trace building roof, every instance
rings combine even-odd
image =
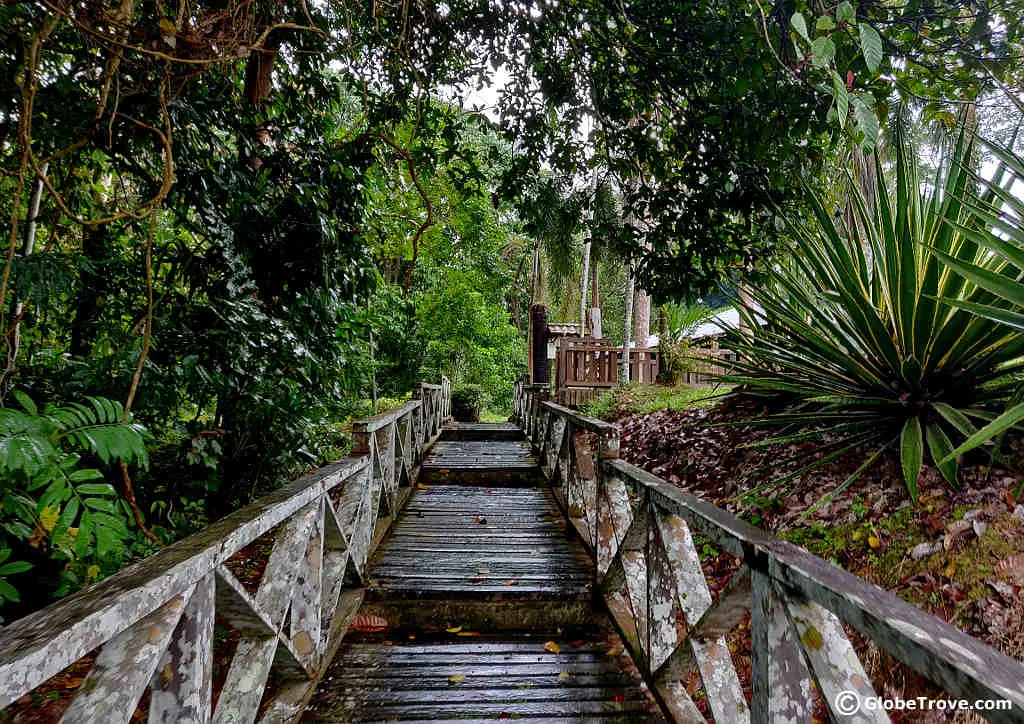
[[[739,328],[740,318],[739,312],[731,307],[720,311],[714,315],[707,321],[697,326],[689,336],[690,340],[698,340],[723,334],[726,330]],[[762,326],[765,321],[760,307],[755,307],[755,315]]]

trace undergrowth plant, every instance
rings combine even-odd
[[[26,394],[14,390],[13,395],[22,409],[0,408],[0,607],[6,601],[19,602],[19,588],[7,577],[30,570],[32,564],[25,560],[10,560],[13,550],[66,563],[61,587],[53,594],[61,595],[83,581],[97,578],[103,568],[115,570],[134,535],[131,529],[131,511],[97,466],[118,463],[148,465],[142,427],[130,420],[119,403],[96,397],[87,398],[85,402],[39,409]]]
[[[892,183],[888,183],[879,163],[873,200],[854,194],[849,224],[812,193],[806,198],[810,221],[791,219],[789,227],[796,248],[791,258],[751,285],[752,295],[764,312],[734,300],[750,331],[730,331],[726,344],[740,355],[734,372],[725,378],[752,393],[790,402],[784,412],[766,418],[762,423],[782,426],[780,432],[758,446],[821,439],[813,454],[825,453],[818,461],[772,483],[779,484],[866,445],[871,451],[864,463],[832,495],[850,485],[888,449],[899,449],[904,481],[913,500],[917,500],[916,484],[927,452],[950,485],[959,484],[954,442],[968,439],[1013,401],[1024,352],[1024,334],[974,311],[978,307],[1008,310],[1012,303],[950,269],[950,260],[980,270],[990,277],[1014,278],[1008,260],[989,251],[994,232],[990,218],[975,211],[992,205],[992,196],[979,191],[969,167],[975,144],[964,136],[929,186],[920,183],[914,150],[897,135]],[[1003,220],[1002,226],[1021,230],[1019,218]]]

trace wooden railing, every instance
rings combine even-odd
[[[685,356],[685,362],[692,368],[683,372],[680,379],[680,384],[697,385],[709,385],[720,381],[720,377],[733,372],[733,364],[737,358],[736,351],[720,348],[717,341],[713,341],[710,347],[695,347],[688,350]]]
[[[224,519],[93,586],[0,629],[0,707],[5,707],[96,650],[93,662],[64,715],[62,722],[129,722],[148,689],[148,721],[154,722],[288,722],[300,713],[362,600],[366,560],[408,495],[424,451],[438,435],[450,409],[450,386],[445,379],[441,385],[421,385],[417,398],[395,410],[353,424],[354,455],[301,478]],[[230,571],[230,558],[266,534],[274,539],[256,590],[252,592]],[[225,620],[236,632],[239,640],[213,710],[214,618]],[[274,691],[269,703],[263,701],[268,684]]]
[[[607,390],[619,385],[619,368],[623,350],[606,339],[560,337],[557,342],[556,355],[555,388],[557,400],[564,405],[580,405]],[[630,349],[630,381],[649,385],[656,380],[659,369],[659,353],[655,350],[644,348]]]
[[[811,721],[814,705],[813,682],[835,722],[890,721],[871,684],[843,625],[848,626],[958,699],[971,703],[988,700],[1000,709],[976,712],[998,722],[1024,721],[1024,665],[891,594],[791,544],[778,539],[618,458],[618,428],[543,400],[541,389],[520,383],[516,385],[515,415],[539,454],[543,471],[595,561],[596,585],[633,656],[666,711],[677,721],[705,721],[681,678],[696,666],[714,722]],[[713,602],[692,532],[699,532],[744,563]],[[746,700],[725,638],[750,613],[752,702]]]

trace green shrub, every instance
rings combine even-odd
[[[49,594],[62,595],[83,582],[116,569],[137,533],[128,528],[133,524],[130,510],[95,464],[136,463],[144,467],[148,462],[140,426],[132,422],[119,403],[96,397],[87,398],[88,404],[71,404],[60,407],[49,406],[40,411],[28,396],[16,390],[13,395],[23,409],[0,408],[0,604],[20,601],[19,589],[5,577],[28,570],[33,565],[25,560],[9,561],[13,551],[57,562],[63,567],[60,586]]]
[[[987,220],[968,209],[986,203],[977,193],[965,160],[972,158],[973,144],[962,139],[950,160],[926,192],[918,179],[913,149],[897,138],[894,181],[886,194],[886,178],[879,169],[872,212],[868,200],[855,196],[852,225],[839,221],[817,196],[808,196],[809,221],[790,220],[796,252],[788,263],[776,267],[751,289],[764,314],[735,301],[753,332],[731,331],[726,344],[741,355],[736,372],[725,379],[744,385],[747,392],[791,400],[792,406],[764,422],[787,427],[765,444],[825,437],[818,449],[836,456],[862,445],[873,445],[875,451],[844,487],[885,450],[899,448],[904,479],[913,499],[917,499],[916,484],[926,450],[951,485],[958,481],[953,441],[973,435],[977,422],[989,420],[1013,398],[1016,374],[1023,369],[1024,337],[1018,331],[971,312],[972,304],[1008,309],[1009,302],[952,272],[943,262],[951,259],[998,277],[1014,278],[1006,261],[984,248],[994,238]],[[1003,223],[1019,227],[1021,218]]]
[[[456,421],[465,422],[479,422],[485,397],[483,388],[479,385],[472,384],[460,386],[454,389],[451,394],[452,416]]]

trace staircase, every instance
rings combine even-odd
[[[589,557],[559,510],[518,427],[502,424],[449,425],[422,464],[420,481],[409,503],[368,564],[368,586],[360,620],[388,626],[382,631],[350,630],[309,705],[303,721],[452,721],[541,718],[545,720],[663,721],[610,623],[592,604],[593,567]]]

